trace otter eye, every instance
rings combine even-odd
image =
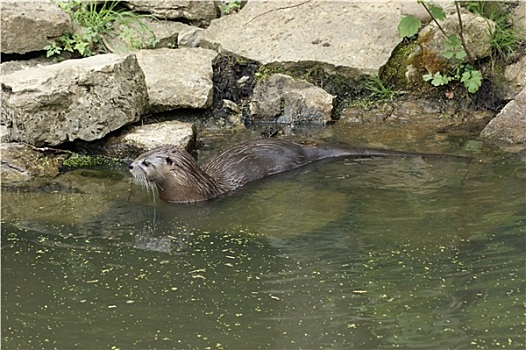
[[[145,160],[141,163],[145,166],[148,167],[151,163]]]
[[[167,164],[170,165],[174,164],[173,163],[172,159],[168,157],[165,158]]]

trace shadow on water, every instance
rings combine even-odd
[[[524,285],[525,164],[508,160],[483,163],[456,159],[415,157],[400,159],[335,160],[324,162],[256,183],[221,200],[195,205],[177,205],[152,200],[152,194],[134,185],[129,201],[129,184],[125,169],[113,170],[104,178],[85,170],[64,175],[50,191],[2,191],[2,347],[6,349],[33,348],[303,348],[372,349],[396,347],[425,349],[520,348],[525,347],[523,309]]]

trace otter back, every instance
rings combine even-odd
[[[239,188],[252,181],[297,168],[322,159],[345,156],[354,157],[387,156],[413,156],[422,154],[376,149],[354,148],[342,148],[327,146],[306,146],[287,141],[275,139],[262,139],[245,142],[223,151],[201,167],[194,160],[183,148],[175,147],[163,147],[140,155],[130,166],[131,174],[142,183],[155,184],[161,199],[170,202],[187,203],[208,200]],[[428,156],[442,156],[440,155],[424,155]]]

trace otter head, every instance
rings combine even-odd
[[[143,185],[149,187],[153,184],[159,194],[159,198],[169,202],[184,203],[201,201],[210,199],[218,196],[223,192],[212,178],[201,170],[194,159],[184,148],[173,146],[165,146],[142,154],[133,161],[129,168],[131,173],[136,180]]]

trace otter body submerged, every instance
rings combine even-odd
[[[158,190],[159,198],[165,201],[177,203],[186,203],[204,201],[212,199],[237,189],[252,181],[300,167],[323,159],[340,157],[401,156],[420,155],[415,153],[363,148],[348,149],[325,146],[307,146],[287,141],[275,139],[261,139],[245,142],[225,150],[200,167],[195,160],[184,148],[172,146],[166,146],[141,154],[129,167],[130,171],[135,179],[146,185],[153,183]]]

